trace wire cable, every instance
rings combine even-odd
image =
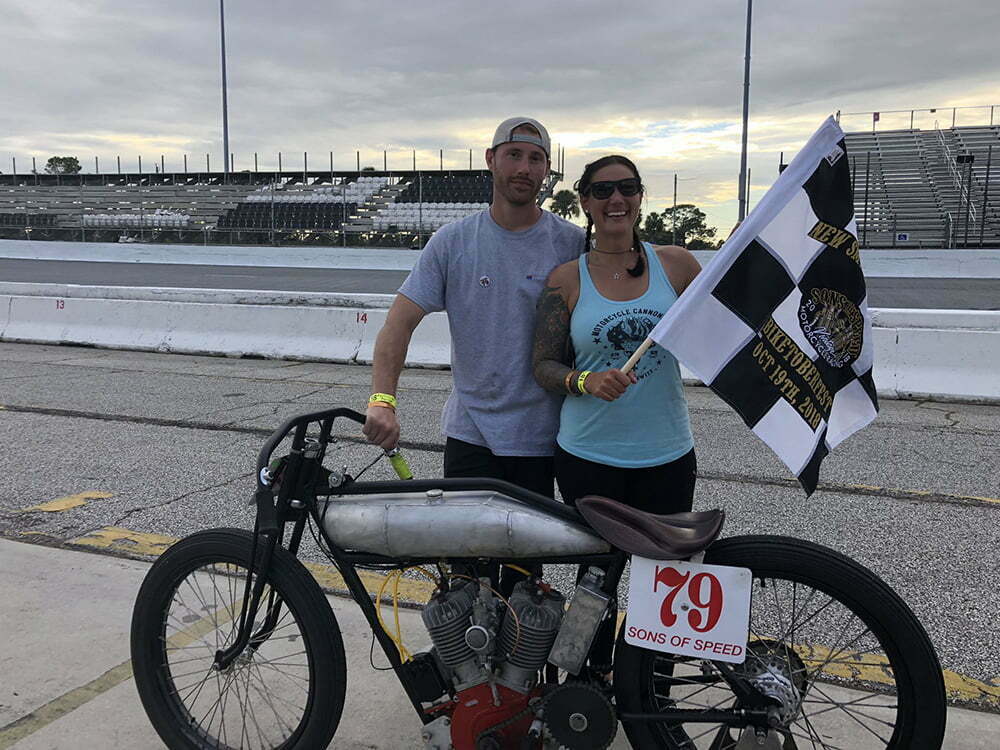
[[[366,472],[386,455],[385,453],[380,453],[377,457],[362,469],[354,478],[355,482]]]
[[[513,570],[526,576],[530,578],[532,575],[532,573],[526,569],[517,565],[512,564],[508,563],[502,563],[503,566]]]
[[[517,614],[507,599],[495,589],[476,578],[467,575],[451,573],[449,578],[460,578],[472,581],[487,588],[506,606],[514,620],[516,628],[516,632],[514,645],[511,651],[506,655],[508,658],[515,653],[519,645],[521,637],[521,625]]]

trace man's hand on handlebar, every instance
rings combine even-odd
[[[394,409],[370,405],[367,409],[365,423],[363,427],[363,433],[369,441],[380,446],[386,452],[397,446],[400,433],[400,426]]]

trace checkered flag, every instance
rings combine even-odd
[[[848,162],[841,128],[829,117],[750,214],[649,336],[667,349],[736,410],[751,429],[768,444],[797,477],[808,495],[816,489],[821,461],[839,443],[875,418],[879,407],[872,377],[873,356],[872,333],[858,246]]]

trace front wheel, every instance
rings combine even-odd
[[[749,536],[724,539],[709,547],[704,563],[749,568],[754,576],[747,660],[734,671],[781,704],[781,724],[773,738],[784,750],[850,748],[854,750],[938,750],[942,745],[947,711],[941,668],[927,634],[906,604],[879,578],[859,564],[830,549],[801,540],[769,536]],[[652,713],[672,708],[737,710],[740,706],[717,666],[711,662],[638,648],[625,643],[620,632],[614,662],[616,703],[621,713]],[[730,750],[738,746],[742,730],[717,724],[625,722],[625,730],[634,749],[670,748],[684,750]]]
[[[236,529],[215,529],[189,536],[168,549],[150,569],[137,596],[131,626],[131,651],[137,689],[149,719],[167,747],[193,750],[204,748],[320,748],[329,745],[339,722],[345,698],[346,668],[342,637],[328,602],[312,576],[286,549],[276,547],[252,633],[258,635],[225,671],[214,670],[214,654],[234,641],[243,603],[253,535]],[[269,613],[275,617],[272,630],[261,632]]]

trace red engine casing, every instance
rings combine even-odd
[[[493,694],[489,684],[485,683],[457,693],[452,714],[451,737],[455,750],[476,750],[476,742],[480,733],[514,716],[528,707],[529,700],[542,693],[538,686],[530,694],[523,694],[500,685],[495,686],[501,702],[499,706],[493,705]],[[529,711],[515,722],[496,732],[503,749],[521,750],[521,744],[535,718],[534,713]],[[541,750],[540,738],[535,750]]]

